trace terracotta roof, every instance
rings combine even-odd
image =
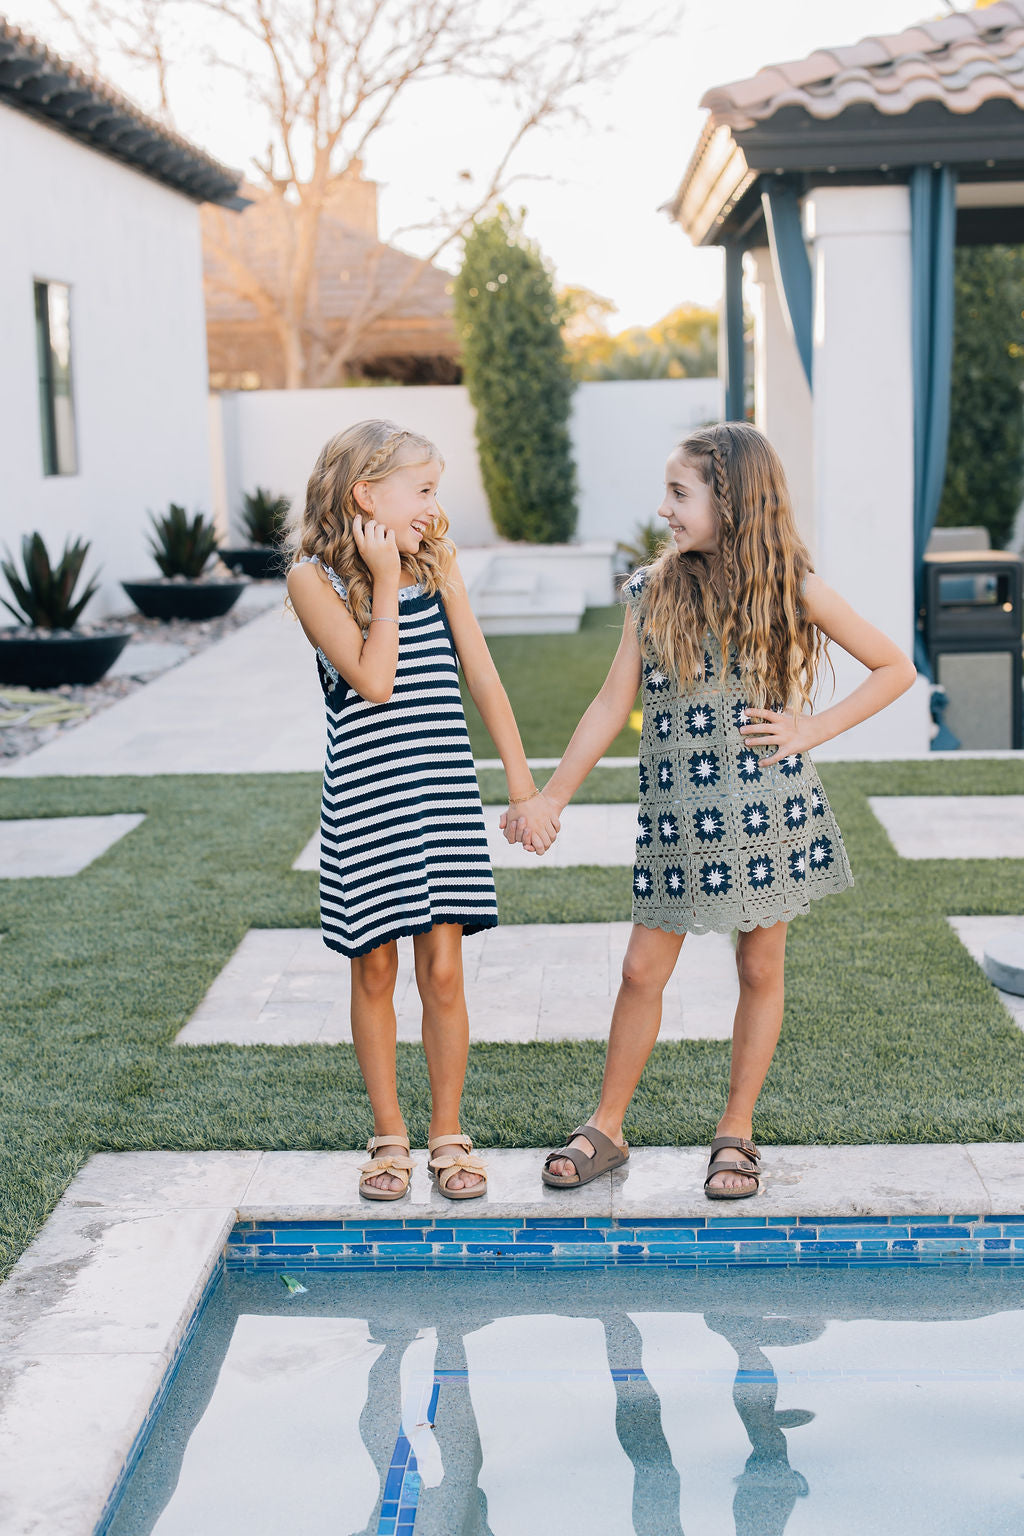
[[[0,103],[32,116],[97,151],[118,160],[195,201],[237,207],[246,206],[237,193],[242,174],[225,167],[202,150],[156,121],[102,80],[88,74],[0,17]]]
[[[326,210],[321,216],[316,250],[315,280],[309,308],[309,319],[331,325],[348,320],[366,303],[387,303],[387,318],[431,318],[455,351],[456,342],[452,320],[451,275],[432,265],[421,266],[418,260],[358,229]],[[246,188],[251,204],[240,216],[226,220],[214,210],[204,210],[202,218],[207,319],[210,324],[264,322],[257,303],[245,295],[244,284],[232,269],[230,255],[234,254],[265,289],[276,296],[282,289],[282,257],[289,244],[289,208],[274,195]],[[436,351],[436,335],[430,349]]]
[[[770,118],[784,108],[797,108],[820,120],[832,119],[854,104],[868,105],[889,116],[906,113],[921,102],[936,101],[955,114],[971,114],[986,101],[1002,98],[1024,109],[1024,0],[1002,0],[996,4],[922,23],[901,33],[866,38],[852,46],[819,50],[804,59],[765,67],[751,78],[711,89],[701,100],[716,124],[742,131]]]

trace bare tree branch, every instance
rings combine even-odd
[[[360,354],[372,329],[400,307],[429,267],[522,176],[514,164],[525,141],[541,130],[581,115],[584,87],[611,78],[637,43],[664,34],[678,17],[675,10],[624,21],[622,5],[598,0],[566,25],[544,0],[523,0],[515,7],[483,0],[79,0],[48,0],[53,13],[96,73],[112,52],[150,77],[162,117],[171,121],[171,77],[198,62],[193,40],[200,20],[210,41],[198,56],[199,66],[240,76],[265,114],[266,152],[252,162],[276,207],[281,228],[274,279],[251,267],[243,243],[211,236],[211,246],[237,294],[248,299],[282,339],[287,385],[332,381]],[[427,253],[411,263],[399,284],[384,291],[384,246],[368,247],[358,297],[340,330],[320,313],[317,265],[325,215],[334,195],[417,88],[435,87],[445,79],[487,84],[491,102],[513,108],[514,117],[504,145],[473,198],[441,208],[424,224],[405,227],[436,234]]]

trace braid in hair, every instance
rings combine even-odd
[[[413,435],[408,430],[395,428],[388,435],[370,458],[364,467],[362,476],[369,478],[382,468],[389,463],[402,442]]]
[[[713,437],[709,444],[709,453],[714,483],[714,490],[720,516],[719,544],[722,582],[725,593],[736,593],[738,589],[738,577],[735,546],[736,522],[729,475],[719,443]],[[736,627],[736,611],[731,603],[720,604],[722,615],[722,631],[720,637],[723,671],[727,669],[730,647]]]

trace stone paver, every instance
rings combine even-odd
[[[113,774],[290,772],[323,769],[324,710],[311,649],[293,617],[284,611],[278,596],[272,608],[215,644],[17,762],[3,772],[19,776]]]
[[[509,843],[500,829],[501,806],[484,806],[484,813],[490,857],[493,867],[532,870],[581,866],[631,867],[635,860],[637,825],[637,807],[632,803],[568,806],[560,819],[560,831],[554,845],[543,855],[528,853],[519,845]],[[319,831],[313,835],[292,866],[296,870],[316,870],[319,863]]]
[[[466,939],[463,952],[472,1039],[480,1041],[605,1039],[631,925],[627,923],[505,926]],[[329,1044],[350,1042],[349,1005],[349,964],[323,945],[319,930],[250,930],[176,1040],[181,1044]],[[688,936],[666,994],[661,1039],[730,1039],[738,991],[732,943],[727,935]],[[399,1041],[420,1039],[421,1009],[414,976],[412,940],[399,941],[399,972],[395,995]]]
[[[106,677],[152,678],[186,661],[191,654],[187,646],[179,643],[163,643],[133,639],[108,671]]]
[[[68,877],[78,874],[145,819],[142,813],[93,816],[0,820],[0,879],[51,877]]]
[[[1000,915],[977,916],[951,916],[947,919],[965,947],[984,972],[984,956],[987,945],[995,939],[1011,934],[1018,934],[1024,931],[1024,916]],[[1024,996],[995,988],[997,995],[1016,1024],[1024,1031]]]
[[[1024,858],[1024,795],[966,796],[899,796],[869,797],[869,803],[898,854],[906,859],[967,859]]]

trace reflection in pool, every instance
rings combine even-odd
[[[366,1271],[347,1277],[315,1271],[302,1276],[309,1293],[290,1299],[276,1275],[227,1272],[209,1305],[111,1528],[112,1536],[195,1536],[236,1531],[256,1536],[307,1527],[352,1536],[782,1536],[992,1532],[1024,1530],[1024,1448],[1018,1430],[1024,1398],[1024,1268],[905,1266],[890,1261],[876,1268],[670,1268]]]

